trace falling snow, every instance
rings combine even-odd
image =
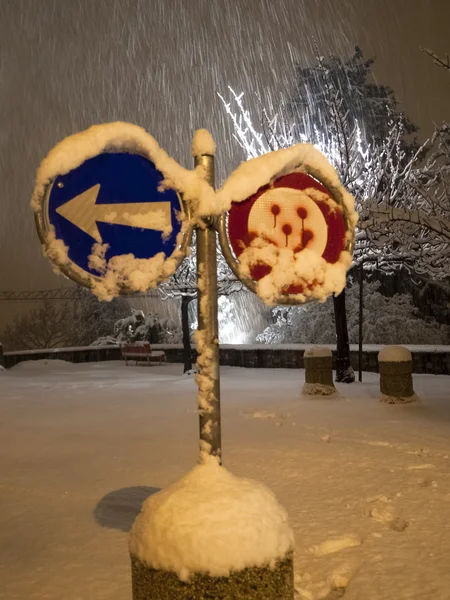
[[[356,0],[307,1],[303,0],[216,2],[197,0],[194,7],[186,0],[163,0],[150,3],[139,0],[72,0],[69,4],[53,0],[3,0],[0,7],[0,170],[3,202],[6,210],[0,224],[0,268],[3,289],[42,289],[62,286],[41,254],[28,206],[35,172],[42,158],[60,140],[95,123],[123,120],[143,126],[184,166],[192,168],[190,145],[194,130],[206,126],[217,142],[217,168],[219,184],[244,157],[232,136],[232,127],[216,93],[225,93],[228,85],[245,92],[247,105],[257,123],[259,112],[257,93],[269,110],[293,92],[295,76],[291,60],[299,60],[304,66],[312,61],[316,53],[314,42],[324,55],[334,52],[350,55],[354,44],[359,43],[368,55],[377,55],[376,79],[392,85],[407,114],[421,126],[424,136],[428,135],[431,123],[449,119],[447,82],[438,69],[430,68],[430,60],[417,46],[432,47],[439,55],[446,55],[448,38],[446,24],[450,19],[448,2],[438,1],[431,7],[405,0],[364,3]]]

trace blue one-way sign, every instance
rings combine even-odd
[[[131,254],[136,258],[151,258],[162,252],[169,258],[177,247],[177,235],[181,228],[180,216],[183,212],[179,196],[175,191],[158,189],[164,177],[148,159],[140,155],[117,152],[100,154],[86,161],[72,171],[55,179],[47,194],[44,209],[48,224],[54,227],[56,238],[61,239],[68,248],[69,259],[86,273],[97,277],[102,275],[89,267],[89,257],[96,242],[108,245],[106,261],[115,256]]]

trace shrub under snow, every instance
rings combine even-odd
[[[418,309],[413,305],[411,296],[407,294],[397,294],[391,297],[384,296],[379,292],[380,283],[375,281],[364,285],[363,342],[369,344],[449,344],[450,334],[448,327],[439,323],[434,319],[425,319],[421,317]],[[269,326],[257,337],[257,341],[265,343],[298,343],[331,344],[335,343],[335,332],[333,302],[330,298],[325,304],[313,303],[298,307],[277,307],[272,311],[276,322]],[[346,298],[350,343],[358,343],[359,311],[359,285],[354,285],[347,289]]]

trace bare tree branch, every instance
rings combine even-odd
[[[427,54],[432,58],[435,64],[445,69],[450,70],[450,58],[448,54],[447,53],[445,58],[446,59],[444,59],[440,57],[431,50],[427,48],[420,46],[420,49]]]

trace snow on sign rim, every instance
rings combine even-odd
[[[299,168],[282,175],[265,185],[244,201],[233,203],[228,213],[226,224],[221,226],[221,243],[226,257],[235,274],[267,304],[299,304],[315,299],[323,302],[331,293],[339,293],[345,285],[346,272],[351,263],[354,235],[354,222],[339,191],[332,187],[328,188],[320,180],[317,172],[313,176]]]
[[[117,295],[145,291],[171,276],[188,252],[192,229],[188,207],[180,198],[184,186],[195,185],[190,172],[180,166],[163,151],[149,134],[139,127],[126,123],[112,123],[96,126],[67,138],[55,146],[44,160],[39,169],[32,201],[37,229],[46,255],[52,262],[55,270],[91,289],[100,299],[109,299]]]

